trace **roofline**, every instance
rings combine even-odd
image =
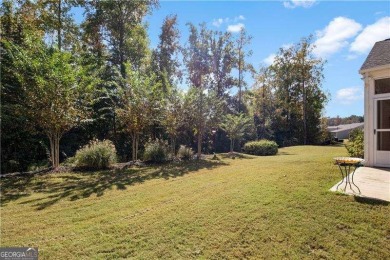
[[[385,64],[387,65],[383,65],[370,68],[366,69],[359,70],[359,73],[363,75],[365,73],[377,70],[385,69],[389,68],[387,69],[390,69],[390,64]]]

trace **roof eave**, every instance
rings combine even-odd
[[[366,69],[363,69],[359,70],[359,73],[363,75],[365,73],[371,72],[374,71],[386,69],[390,69],[390,64],[385,64],[387,65],[383,65],[370,68]]]

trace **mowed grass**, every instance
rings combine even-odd
[[[339,169],[333,164],[332,157],[346,155],[345,147],[329,147],[299,146],[280,149],[278,156],[266,157],[245,156],[237,159],[224,158],[220,161],[207,160],[200,162],[181,163],[113,172],[51,174],[32,177],[2,179],[1,234],[1,246],[37,246],[41,259],[79,259],[92,258],[107,259],[126,258],[149,259],[189,259],[193,258],[210,259],[241,258],[268,259],[272,258],[299,259],[390,259],[390,206],[382,202],[368,201],[327,191],[340,180]]]

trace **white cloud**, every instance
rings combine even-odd
[[[364,54],[371,50],[375,42],[383,40],[390,38],[390,16],[384,17],[379,20],[373,24],[366,26],[361,33],[357,36],[353,42],[350,47],[350,51],[360,54]]]
[[[245,20],[245,17],[242,15],[240,15],[234,18],[235,23],[236,22],[241,20]]]
[[[245,27],[243,23],[239,23],[231,25],[230,24],[227,28],[227,31],[234,33],[236,33],[240,31],[241,29]]]
[[[360,87],[352,87],[348,88],[345,88],[338,90],[336,94],[336,98],[341,104],[348,105],[356,101],[364,99],[363,98],[363,92]]]
[[[360,24],[353,20],[345,17],[337,17],[332,20],[324,29],[316,32],[317,39],[315,42],[316,47],[313,52],[317,56],[322,57],[326,57],[338,51],[344,47],[348,45],[348,39],[355,36],[362,28],[361,24]]]
[[[349,54],[346,56],[346,60],[353,60],[357,58],[358,56],[354,54]]]
[[[272,65],[276,56],[276,55],[277,54],[274,53],[270,54],[267,58],[263,59],[263,62],[268,66]]]
[[[286,49],[288,49],[292,47],[294,45],[291,43],[286,43],[288,44],[283,44],[281,48]]]
[[[284,7],[291,9],[298,7],[309,8],[315,4],[316,0],[291,0],[289,1],[284,1],[283,3]]]
[[[236,22],[245,20],[245,17],[242,15],[240,15],[233,18],[225,17],[227,18],[222,18],[214,19],[212,23],[212,25],[216,27],[220,27],[223,24],[236,23]]]
[[[217,18],[219,19],[214,19],[212,23],[212,25],[216,26],[217,27],[221,26],[222,25],[224,20],[221,18]]]

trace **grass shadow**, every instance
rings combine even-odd
[[[234,155],[234,159],[255,159],[256,157],[257,156],[246,154],[240,153],[236,153],[235,151]],[[221,153],[223,154],[218,154],[218,158],[219,157],[223,159],[233,159],[231,154],[227,153]]]
[[[279,151],[276,155],[282,156],[287,155],[297,155],[292,153],[282,151],[282,152]]]
[[[113,170],[90,172],[64,173],[55,173],[38,176],[25,176],[5,178],[1,180],[1,206],[5,205],[9,202],[25,197],[30,196],[33,192],[47,194],[44,198],[40,198],[21,202],[23,204],[32,204],[37,210],[41,210],[53,205],[63,199],[67,198],[73,201],[89,197],[92,195],[103,196],[105,191],[116,188],[118,190],[126,190],[128,186],[145,182],[146,181],[160,178],[167,179],[179,177],[203,169],[211,169],[228,164],[222,161],[198,160],[200,161],[178,162],[139,168],[132,168],[121,170],[117,169]]]
[[[355,201],[356,201],[363,204],[369,204],[375,206],[386,206],[390,205],[390,202],[378,199],[370,198],[366,197],[362,197],[356,196],[354,197]]]

